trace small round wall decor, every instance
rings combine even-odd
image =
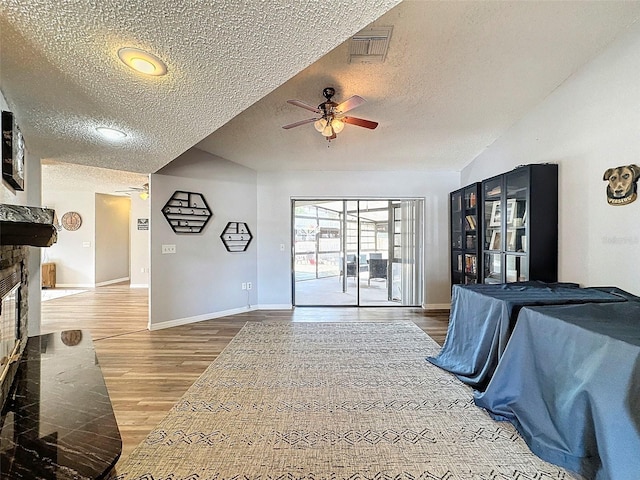
[[[62,225],[66,230],[70,231],[74,231],[79,229],[82,223],[82,220],[80,214],[76,212],[66,212],[62,217],[61,221]]]

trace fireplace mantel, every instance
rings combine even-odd
[[[19,205],[0,204],[0,245],[24,245],[40,247],[49,247],[57,241],[57,231],[54,225],[54,210],[45,208]]]

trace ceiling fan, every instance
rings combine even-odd
[[[149,183],[145,183],[140,187],[129,187],[129,189],[125,190],[119,190],[115,192],[120,193],[125,193],[129,195],[134,192],[137,192],[142,199],[145,200],[149,197]]]
[[[287,103],[309,110],[321,116],[300,121],[283,126],[284,129],[288,129],[313,122],[315,129],[329,140],[335,139],[337,134],[343,130],[345,122],[346,123],[370,129],[374,129],[378,126],[377,122],[355,117],[347,116],[344,114],[366,102],[362,97],[355,95],[339,104],[333,101],[332,98],[335,94],[335,89],[331,87],[323,88],[323,95],[326,101],[318,105],[317,108],[298,100],[287,100]]]

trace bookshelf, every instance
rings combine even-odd
[[[450,219],[451,251],[451,284],[469,284],[478,282],[481,262],[481,255],[479,238],[478,219],[482,220],[481,211],[480,193],[481,183],[475,183],[450,193]]]
[[[556,164],[534,164],[519,167],[509,172],[482,181],[482,201],[484,213],[482,224],[482,252],[483,266],[481,278],[482,283],[504,283],[533,280],[549,282],[557,281],[558,207],[558,168]]]

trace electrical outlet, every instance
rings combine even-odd
[[[247,282],[247,290],[252,290],[252,282]]]
[[[173,245],[167,244],[163,244],[162,247],[162,254],[175,254],[176,252],[176,246],[174,243]]]
[[[242,282],[244,283],[241,284],[242,290],[247,290],[247,283]]]

